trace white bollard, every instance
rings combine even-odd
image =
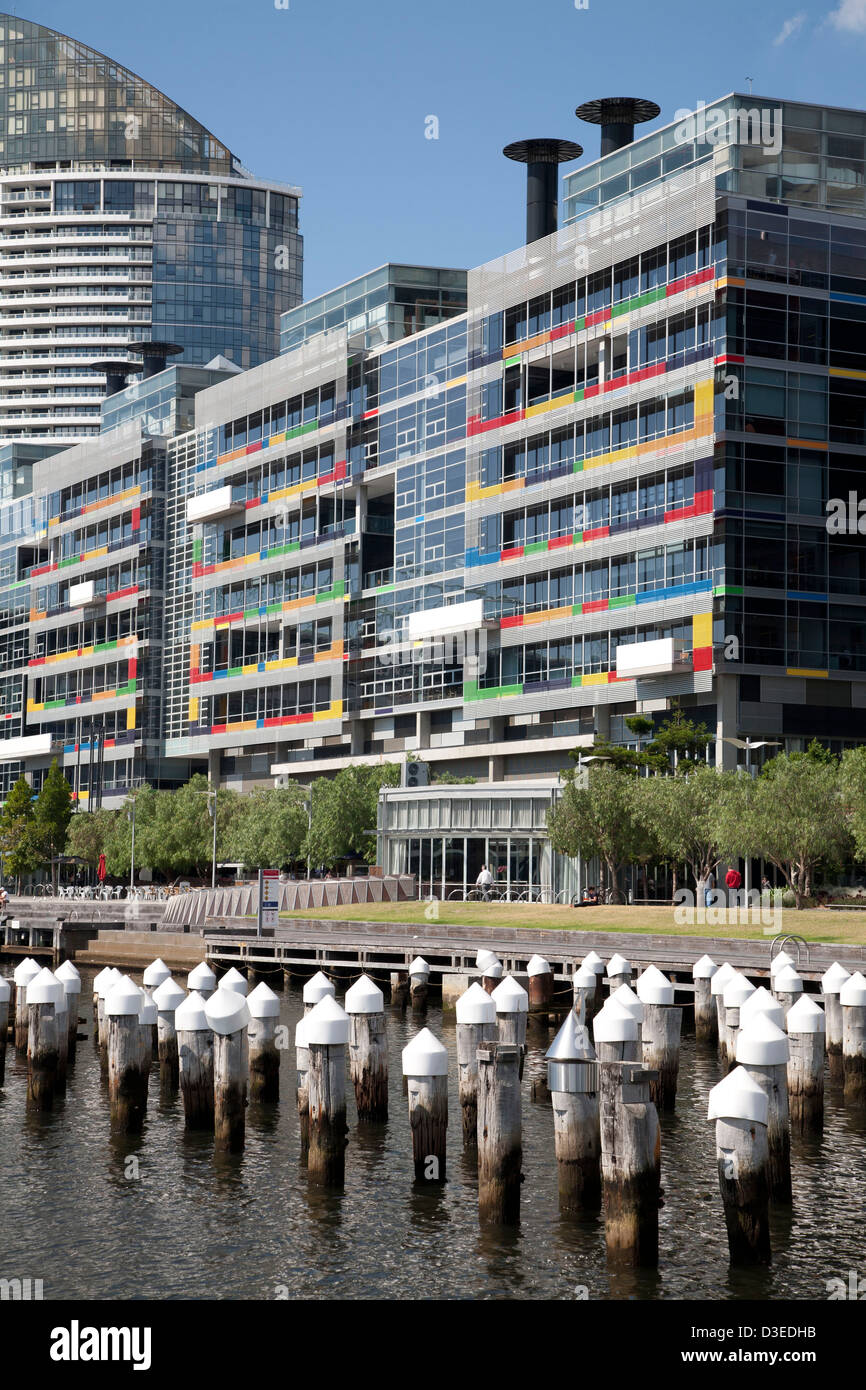
[[[733,975],[737,973],[734,967],[728,962],[724,962],[713,974],[710,981],[710,990],[716,1012],[716,1031],[719,1050],[722,1053],[725,1031],[725,1018],[723,994],[725,986]]]
[[[280,1010],[280,1002],[276,993],[265,982],[260,982],[250,993],[247,1000],[250,1013],[248,1033],[249,1059],[249,1095],[253,1101],[270,1102],[279,1100],[279,1074],[280,1058],[276,1040],[276,1031]]]
[[[158,1009],[158,1051],[161,1085],[170,1089],[177,1089],[179,1082],[179,1065],[175,1018],[176,1010],[186,996],[184,991],[170,976],[154,990],[152,998]]]
[[[477,1049],[482,1043],[496,1040],[498,1035],[496,1005],[491,996],[476,981],[458,999],[456,1005],[458,1075],[464,1147],[473,1148],[477,1145],[478,1070]]]
[[[834,962],[823,975],[821,982],[823,994],[826,1023],[826,1045],[831,1079],[839,1080],[843,1076],[842,1053],[842,1008],[840,998],[841,989],[851,976],[850,972],[838,962]]]
[[[608,963],[606,970],[610,996],[622,985],[631,986],[632,968],[630,963],[621,953],[615,953]]]
[[[719,968],[709,955],[705,954],[693,966],[692,973],[694,984],[695,1034],[698,1042],[716,1042],[718,1038],[718,1023],[711,990],[711,981]]]
[[[772,982],[773,993],[786,1015],[792,1005],[803,994],[803,981],[793,966],[786,965],[775,972]]]
[[[323,972],[319,971],[304,984],[302,991],[302,996],[305,1013],[309,1013],[325,996],[335,997],[335,988],[332,982],[325,976]]]
[[[146,993],[152,997],[153,991],[167,979],[171,977],[171,971],[162,959],[158,957],[144,969],[142,983]]]
[[[444,1182],[446,1175],[446,1144],[448,1113],[448,1051],[428,1028],[423,1028],[402,1051],[402,1071],[407,1084],[414,1167],[416,1181]]]
[[[669,979],[652,964],[638,977],[636,993],[644,1009],[641,1029],[642,1059],[646,1067],[657,1072],[657,1079],[650,1081],[650,1097],[660,1111],[675,1109],[680,1053],[682,1018],[682,1008],[675,1005],[675,988]]]
[[[734,972],[725,985],[723,994],[724,1014],[724,1026],[720,1050],[724,1059],[731,1066],[736,1058],[737,1037],[740,1025],[740,1009],[750,995],[755,992],[755,988],[747,978],[738,972]]]
[[[74,1061],[76,1052],[79,1015],[79,1003],[81,991],[81,978],[76,968],[69,960],[61,964],[55,972],[56,978],[62,981],[67,1003],[67,1049],[69,1062]]]
[[[65,1001],[63,986],[46,967],[30,978],[26,986],[26,998],[28,1014],[27,1081],[27,1107],[39,1111],[52,1109],[57,1087],[57,1076],[59,1064],[59,1029],[66,1026],[65,1010],[60,1007]]]
[[[15,1029],[14,1044],[17,1051],[26,1053],[28,1046],[28,1013],[26,991],[28,983],[39,974],[40,968],[34,960],[28,957],[17,965],[13,972],[13,981],[15,985]]]
[[[520,1050],[518,1071],[520,1080],[523,1074],[523,1065],[526,1047],[526,1031],[529,1002],[528,994],[511,975],[507,975],[492,992],[492,998],[496,1009],[498,1028],[498,1042],[517,1046]]]
[[[494,956],[484,963],[482,978],[482,986],[488,994],[492,994],[501,982],[504,975],[504,968],[501,962]]]
[[[858,1106],[866,1105],[866,978],[858,970],[845,982],[840,992],[842,1019],[842,1056],[845,1103]]]
[[[358,1119],[361,1123],[385,1121],[388,1115],[388,1058],[383,993],[365,973],[346,991],[345,1008],[350,1020],[349,1043],[349,1070],[354,1089]]]
[[[427,1007],[429,985],[430,967],[426,960],[419,956],[412,961],[408,969],[410,999],[413,1009],[423,1009]]]
[[[217,977],[213,969],[203,960],[189,972],[187,980],[187,987],[189,991],[194,991],[206,1000],[213,994],[218,986]]]
[[[12,995],[12,982],[5,977],[0,977],[0,1087],[5,1083],[5,1066],[10,1002]]]
[[[346,1070],[346,1049],[349,1039],[350,1025],[348,1015],[332,996],[325,995],[304,1019],[304,1033],[309,1054],[308,1091],[309,1095],[309,1149],[307,1166],[311,1180],[326,1186],[341,1187],[344,1181],[347,1138],[345,1078]]]
[[[738,1066],[710,1091],[708,1118],[716,1121],[716,1144],[719,1180],[725,1215],[731,1264],[737,1266],[770,1263],[768,1121],[769,1105],[765,1091],[744,1067]]]
[[[736,1059],[763,1090],[768,1100],[768,1134],[770,1198],[775,1201],[789,1205],[792,1199],[790,1149],[790,1123],[787,1084],[787,1070],[789,1047],[787,1035],[763,1013],[758,1013],[738,1034],[736,1046]]]
[[[554,987],[554,977],[550,963],[539,954],[533,954],[527,963],[527,973],[529,984],[529,1009],[542,1011],[548,1008],[553,997]]]
[[[140,1018],[144,992],[127,976],[122,976],[105,997],[105,1014],[108,1030],[108,1081],[111,1129],[116,1132],[128,1134],[141,1134],[146,1112],[149,1067],[145,1059]]]
[[[298,1021],[295,1031],[296,1071],[296,1101],[299,1120],[300,1144],[300,1161],[302,1166],[306,1166],[308,1160],[309,1144],[309,1050],[306,1043],[305,1026],[307,1014]]]
[[[614,1000],[609,999],[593,1020],[593,1035],[595,1048],[599,1062],[638,1061],[640,1052],[639,1027],[633,1013]]]
[[[560,1208],[565,1211],[597,1210],[601,1207],[600,1128],[598,1084],[598,1069],[587,1027],[570,1011],[547,1052],[548,1080],[554,1117],[555,1150],[557,1161]]]
[[[588,1025],[597,1011],[596,1005],[599,991],[598,976],[589,966],[583,964],[575,972],[573,978],[573,1011],[579,1022]]]
[[[232,967],[222,975],[218,982],[218,988],[235,991],[246,998],[249,988],[248,980],[236,967]]]
[[[789,1055],[787,1074],[791,1126],[799,1133],[820,1132],[823,1126],[824,1092],[824,1063],[826,1022],[824,1012],[811,997],[804,994],[789,1008],[786,1021],[789,1043]]]
[[[746,998],[740,1007],[740,1028],[744,1027],[749,1020],[758,1013],[762,1013],[769,1017],[780,1028],[784,1029],[785,1017],[781,1003],[763,986],[759,986]]]
[[[241,1152],[245,1144],[245,1113],[247,1104],[248,1058],[248,1042],[247,1031],[250,1015],[246,998],[239,990],[218,988],[205,1004],[206,1019],[214,1034],[214,1129],[215,1149],[222,1152]]]
[[[184,1106],[185,1124],[188,1129],[214,1131],[214,1035],[206,1013],[206,999],[199,993],[193,990],[177,1007],[174,1018],[177,1039],[180,1087]]]

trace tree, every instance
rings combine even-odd
[[[157,791],[153,793],[153,813],[140,828],[138,800],[136,807],[136,860],[169,877],[189,872],[203,878],[210,873],[213,859],[213,822],[209,813],[214,801],[207,794],[211,785],[203,774],[197,772],[185,784],[173,791]],[[217,835],[217,861],[225,857],[229,828],[240,798],[236,792],[224,788],[218,790],[216,797]]]
[[[671,717],[664,721],[645,750],[646,761],[651,768],[664,773],[670,771],[683,772],[696,765],[705,761],[705,751],[709,743],[714,742],[715,736],[706,724],[689,719],[680,708],[675,708]]]
[[[660,856],[672,863],[687,863],[696,883],[704,882],[724,857],[721,845],[722,831],[722,814],[726,799],[732,795],[737,778],[735,773],[723,773],[706,764],[689,765],[688,770],[675,777],[652,777],[644,782],[642,812],[657,843]]]
[[[567,774],[568,780],[559,803],[548,812],[548,828],[553,849],[572,857],[599,858],[606,867],[608,879],[616,900],[623,901],[618,884],[618,871],[630,862],[645,860],[652,855],[653,845],[641,807],[642,782],[615,767],[600,762],[590,765],[584,785],[577,785],[574,773]]]
[[[781,872],[800,910],[809,898],[814,875],[819,866],[829,871],[841,865],[851,850],[852,841],[840,791],[840,780],[836,766],[805,755],[779,755],[768,761],[756,779],[739,774],[733,795],[723,803],[721,815],[721,837],[723,853],[767,858]]]
[[[373,766],[353,765],[343,769],[332,779],[319,778],[312,785],[312,823],[304,848],[312,863],[332,868],[341,860],[356,856],[375,863],[378,795],[382,786],[399,786],[400,768],[398,764],[389,763]]]
[[[101,807],[97,812],[76,811],[70,821],[67,834],[67,852],[86,863],[94,871],[97,867],[100,855],[105,853],[112,825],[117,813]]]
[[[301,858],[308,825],[307,805],[300,784],[294,783],[287,787],[275,789],[257,787],[241,798],[229,827],[226,840],[229,856],[250,868],[277,868]]]
[[[842,807],[853,842],[855,856],[859,859],[866,859],[866,744],[843,751],[839,771],[839,785]]]
[[[0,814],[0,851],[2,851],[4,871],[14,874],[19,891],[21,876],[36,870],[41,862],[32,836],[33,816],[33,793],[29,782],[22,775],[13,786]]]
[[[65,850],[69,823],[72,815],[72,788],[54,759],[36,800],[33,812],[32,833],[34,846],[42,862],[49,861],[55,888],[57,877],[57,859]]]

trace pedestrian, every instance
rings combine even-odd
[[[712,906],[712,896],[715,889],[716,881],[714,872],[710,869],[704,882],[705,884],[705,906],[708,908]]]
[[[481,891],[484,902],[490,900],[490,888],[493,882],[493,877],[486,863],[481,869],[476,880],[476,885]]]

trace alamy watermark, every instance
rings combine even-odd
[[[679,144],[695,141],[713,146],[731,144],[759,146],[774,154],[780,153],[782,146],[782,107],[760,107],[740,108],[707,107],[705,102],[699,100],[695,110],[683,108],[676,111],[674,119],[679,123],[674,132],[674,140]]]
[[[674,920],[677,925],[740,926],[760,927],[762,934],[777,934],[781,929],[783,908],[780,899],[773,893],[763,893],[756,889],[745,890],[741,889],[724,890],[706,888],[698,901],[695,892],[688,888],[680,888],[673,894]]]

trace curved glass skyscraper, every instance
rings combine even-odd
[[[169,341],[184,349],[178,361],[202,365],[220,353],[244,369],[278,355],[279,316],[302,298],[302,240],[298,232],[299,189],[253,178],[223,144],[162,92],[99,52],[51,29],[0,13],[0,444],[19,440],[57,447],[98,434],[107,377],[92,364],[126,357],[131,341]]]

